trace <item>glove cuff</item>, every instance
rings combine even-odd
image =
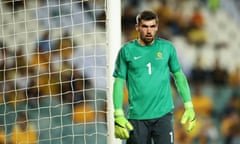
[[[191,101],[187,102],[185,102],[184,105],[185,109],[192,108],[193,108],[193,105]]]
[[[124,111],[121,109],[116,109],[114,112],[114,117],[124,116]]]

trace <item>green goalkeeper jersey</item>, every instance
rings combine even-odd
[[[156,38],[152,45],[144,46],[140,45],[136,39],[127,43],[121,48],[118,54],[115,64],[115,68],[113,74],[114,78],[121,78],[126,80],[128,91],[129,106],[128,113],[128,119],[136,119],[140,120],[158,118],[173,110],[174,107],[172,98],[170,82],[170,74],[179,71],[181,67],[178,61],[176,51],[174,47],[171,42],[162,39]]]

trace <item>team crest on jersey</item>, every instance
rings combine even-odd
[[[156,59],[162,59],[163,58],[163,54],[161,52],[157,52],[156,55]]]

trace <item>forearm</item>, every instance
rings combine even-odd
[[[124,92],[124,79],[119,78],[115,78],[113,88],[113,100],[114,108],[115,110],[122,109],[123,104]]]
[[[181,123],[184,124],[188,123],[188,127],[187,130],[190,131],[195,127],[196,121],[195,114],[193,106],[191,99],[191,95],[189,86],[186,78],[182,70],[178,71],[179,72],[174,73],[174,78],[176,86],[181,97],[183,99],[185,111],[181,119]]]
[[[184,103],[191,102],[191,95],[189,85],[187,80],[183,72],[182,71],[181,69],[180,71],[176,72],[172,75],[174,75],[175,84],[180,95]]]

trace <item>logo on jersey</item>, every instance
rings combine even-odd
[[[161,52],[157,52],[156,55],[156,59],[162,59],[163,58],[163,54]]]
[[[137,60],[141,58],[143,56],[134,56],[134,60]]]

